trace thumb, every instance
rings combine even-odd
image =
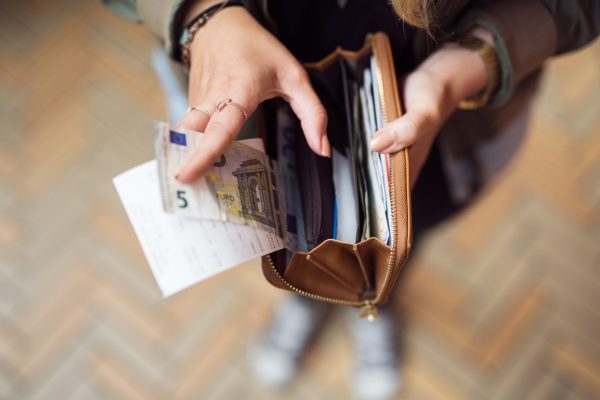
[[[294,81],[283,88],[283,97],[290,105],[292,109],[301,122],[301,126],[309,146],[316,154],[327,157],[331,156],[330,144],[328,139],[326,130],[327,126],[327,114],[325,109],[312,87],[308,78],[304,70],[300,70],[302,71]]]
[[[434,128],[434,120],[429,113],[422,110],[411,110],[399,118],[386,125],[374,135],[371,141],[371,150],[384,153],[394,153],[412,145],[421,137]]]

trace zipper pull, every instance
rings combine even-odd
[[[379,316],[379,312],[376,306],[374,306],[371,302],[367,301],[366,301],[364,306],[361,311],[359,315],[360,318],[365,319],[369,321],[373,321],[374,320]]]

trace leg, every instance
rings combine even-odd
[[[291,295],[288,299],[281,303],[276,310],[270,325],[262,339],[250,353],[249,364],[251,372],[258,381],[268,386],[277,387],[287,384],[294,378],[301,360],[311,340],[320,326],[329,307],[329,304],[322,303],[297,295]]]

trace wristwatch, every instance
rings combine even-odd
[[[460,102],[458,108],[466,110],[470,110],[480,108],[486,105],[494,94],[500,83],[500,65],[497,53],[493,45],[473,35],[467,35],[459,38],[456,42],[459,46],[473,51],[479,56],[484,63],[487,73],[487,86],[479,93]]]

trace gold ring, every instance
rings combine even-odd
[[[212,117],[212,113],[204,108],[200,106],[192,106],[187,108],[186,114],[194,110],[197,110],[202,112],[206,114],[210,118]]]
[[[248,115],[244,107],[239,104],[234,102],[231,98],[227,98],[216,103],[216,109],[219,113],[229,105],[233,106],[239,110],[243,113],[244,120],[247,120],[248,116]]]

